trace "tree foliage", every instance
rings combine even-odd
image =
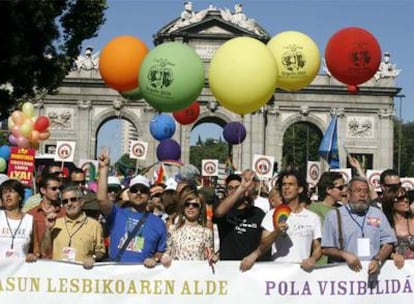
[[[7,111],[16,107],[20,101],[27,100],[53,92],[61,83],[71,68],[74,61],[80,53],[82,41],[96,36],[99,28],[105,21],[104,12],[106,8],[106,0],[38,0],[34,1],[14,0],[12,1],[0,1],[0,16],[5,26],[1,32],[0,59],[0,111],[3,117],[7,116]]]
[[[414,134],[414,122],[403,123],[397,119],[395,119],[394,124],[394,158],[393,167],[398,170],[399,148],[401,148],[400,174],[402,177],[406,176],[410,177],[414,176],[414,137],[411,135]],[[400,124],[401,126],[401,141],[399,140],[400,136]]]
[[[201,167],[202,159],[218,159],[220,163],[224,163],[228,157],[229,151],[229,146],[226,142],[218,141],[214,139],[209,138],[204,142],[201,141],[201,138],[199,138],[200,143],[199,145],[198,141],[196,146],[190,146],[190,163],[196,167],[201,171]]]

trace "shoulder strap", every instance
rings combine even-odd
[[[149,215],[149,212],[145,212],[139,221],[134,228],[129,234],[128,232],[128,237],[123,244],[123,245],[120,249],[114,260],[117,262],[119,262],[128,245],[138,232],[139,230],[146,221]]]
[[[344,246],[343,245],[344,240],[343,237],[342,226],[342,222],[340,212],[341,211],[337,208],[335,208],[337,215],[338,230],[339,238],[338,237],[339,243],[339,249],[342,250],[343,250]]]

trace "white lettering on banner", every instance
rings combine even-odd
[[[367,272],[369,262],[363,262],[363,270],[358,273],[353,272],[344,264],[328,266],[316,269],[309,273],[302,270],[298,264],[284,263],[258,263],[249,271],[242,274],[239,270],[239,262],[218,261],[214,275],[207,262],[175,262],[168,270],[159,265],[153,269],[146,269],[141,265],[129,264],[115,265],[111,263],[99,263],[91,270],[85,270],[81,265],[48,261],[39,261],[35,263],[26,263],[22,260],[0,260],[0,303],[23,303],[29,299],[31,303],[56,303],[63,304],[100,302],[100,304],[129,303],[136,301],[143,303],[216,303],[236,303],[240,304],[249,303],[271,304],[278,303],[330,303],[334,302],[364,304],[374,302],[381,303],[385,298],[396,303],[411,303],[414,290],[414,261],[407,260],[403,269],[397,270],[391,261],[387,261],[384,265],[374,287],[370,288]]]

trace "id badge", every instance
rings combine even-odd
[[[12,249],[8,249],[8,251],[7,249],[5,253],[5,257],[6,259],[15,258],[19,258],[19,255],[17,251]]]
[[[69,261],[73,262],[75,261],[76,253],[76,249],[71,247],[64,247],[62,250],[62,259],[65,261]]]
[[[370,242],[369,238],[358,238],[357,241],[357,249],[358,257],[366,257],[371,255],[370,252]]]
[[[138,236],[135,240],[135,250],[139,252],[141,252],[143,250],[144,246],[144,238],[142,236]]]

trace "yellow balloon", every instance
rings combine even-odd
[[[253,112],[257,110],[268,102],[274,93],[277,77],[277,68],[276,63],[272,54],[265,44],[256,39],[248,37],[237,37],[226,42],[217,50],[212,59],[209,68],[209,83],[211,91],[220,104],[227,109],[231,111],[242,115]]]
[[[30,102],[25,102],[22,107],[22,111],[25,115],[28,118],[32,118],[34,115],[34,105]]]
[[[277,87],[289,91],[295,91],[303,88],[310,84],[319,72],[320,64],[320,54],[319,49],[315,42],[309,37],[301,32],[293,31],[286,31],[276,35],[269,41],[267,45],[273,54],[276,60],[278,71],[278,80]]]

